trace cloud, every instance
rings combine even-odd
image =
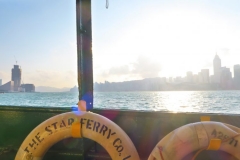
[[[130,80],[128,79],[132,77],[131,73],[132,74],[130,70],[130,67],[128,65],[125,65],[121,66],[116,66],[109,69],[105,69],[95,74],[94,75],[94,81],[97,82],[102,82],[106,81],[115,82],[125,81]]]
[[[133,63],[133,68],[132,73],[136,74],[143,78],[149,78],[156,77],[158,76],[160,71],[161,71],[161,67],[160,63],[152,60],[149,57],[145,56],[139,56],[137,60],[137,62]]]
[[[122,75],[129,74],[130,70],[128,66],[126,65],[122,66],[114,67],[110,68],[109,73],[109,74],[114,75]]]
[[[116,66],[112,67],[108,69],[105,69],[99,72],[97,73],[99,74],[94,74],[94,78],[96,82],[105,82],[103,81],[117,82],[124,81],[141,79],[146,78],[158,77],[160,70],[161,72],[161,67],[160,63],[150,59],[149,57],[145,56],[139,56],[136,61],[128,65]]]

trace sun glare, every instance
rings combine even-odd
[[[208,58],[212,60],[212,57],[215,53],[216,47],[211,42],[215,42],[214,29],[216,24],[212,22],[211,18],[193,11],[175,10],[170,10],[168,11],[164,11],[148,15],[148,19],[143,19],[144,23],[138,22],[123,33],[122,37],[118,37],[118,41],[116,43],[118,47],[111,50],[122,55],[122,57],[127,56],[125,59],[118,57],[115,62],[111,61],[113,65],[119,64],[121,59],[122,62],[128,62],[136,60],[139,55],[147,55],[162,65],[161,75],[177,76],[181,76],[191,69],[194,71],[199,71]],[[124,55],[120,53],[127,53],[130,55]],[[210,56],[209,53],[213,53]]]
[[[165,100],[161,102],[165,104],[161,104],[167,108],[165,109],[171,112],[194,112],[194,109],[192,107],[190,102],[192,101],[193,92],[189,91],[183,92],[182,91],[180,95],[178,91],[174,91],[176,92],[166,92],[163,94],[167,94]]]
[[[225,63],[226,65],[230,64],[232,67],[234,59],[238,59],[240,50],[238,46],[240,32],[238,30],[236,17],[227,18],[225,14],[214,8],[202,8],[201,6],[195,5],[191,6],[191,2],[189,6],[179,5],[171,5],[163,7],[159,6],[153,7],[153,6],[143,8],[139,13],[143,12],[147,14],[137,14],[130,15],[124,19],[124,25],[117,30],[105,46],[103,45],[96,46],[94,49],[95,62],[96,66],[102,66],[102,70],[107,70],[110,68],[122,67],[127,65],[130,69],[132,64],[136,62],[139,57],[143,55],[147,56],[153,63],[158,63],[160,67],[159,76],[162,77],[170,77],[185,76],[187,71],[192,71],[195,75],[203,69],[209,69],[211,75],[212,73],[212,60],[217,51],[222,58],[225,53],[221,50],[230,49],[231,54],[231,58],[228,63],[227,57]],[[96,67],[95,70],[100,72],[100,68]],[[111,58],[111,62],[107,60]],[[127,79],[131,80],[131,76]],[[110,28],[109,32],[112,33]],[[237,64],[239,62],[235,60]]]

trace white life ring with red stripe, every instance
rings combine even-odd
[[[117,160],[138,160],[140,159],[135,147],[131,140],[123,130],[116,124],[105,117],[94,113],[88,112],[68,112],[53,117],[43,122],[34,129],[25,139],[19,149],[16,155],[15,160],[41,160],[49,148],[54,144],[63,139],[71,137],[78,138],[83,137],[91,139],[97,142],[106,149],[112,159]]]
[[[215,150],[221,150],[226,152],[232,155],[238,159],[240,159],[240,138],[239,134],[240,132],[240,128],[227,124],[216,122],[208,121],[210,122],[200,122],[188,124],[181,127],[171,132],[158,142],[148,158],[148,160],[180,160],[192,152],[202,149]]]

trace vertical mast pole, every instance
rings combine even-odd
[[[77,48],[78,76],[79,96],[79,100],[83,100],[86,101],[86,109],[89,110],[93,108],[93,72],[92,51],[92,34],[91,13],[91,0],[76,0],[76,20],[77,26],[76,24],[77,30]]]

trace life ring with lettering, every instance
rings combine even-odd
[[[36,160],[41,160],[47,151],[51,146],[59,141],[69,137],[79,138],[83,137],[91,139],[97,142],[106,149],[112,159],[117,160],[138,160],[140,159],[136,149],[130,138],[127,135],[120,127],[110,120],[100,115],[94,113],[88,112],[68,112],[53,117],[43,122],[34,129],[25,139],[21,145],[16,155],[15,160],[29,160],[27,159]]]
[[[188,124],[178,128],[171,132],[158,142],[152,151],[147,160],[180,160],[189,154],[193,152],[198,150],[192,160],[196,158],[196,157],[200,151],[205,150],[219,150],[224,151],[230,154],[236,158],[240,160],[240,138],[239,134],[240,132],[240,128],[224,123],[216,122],[208,121],[210,122],[200,122]]]

